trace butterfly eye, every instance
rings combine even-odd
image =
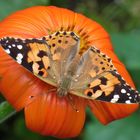
[[[87,96],[90,97],[94,94],[92,89],[88,89],[83,93]]]

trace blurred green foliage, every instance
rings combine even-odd
[[[140,17],[140,1],[138,0],[78,0],[0,0],[0,20],[1,20],[13,12],[32,6],[39,5],[54,5],[71,9],[77,12],[82,13],[90,18],[94,19],[98,22],[110,33],[116,54],[118,55],[120,59],[126,66],[133,78],[137,87],[140,92],[140,54],[139,56],[140,50]],[[75,140],[86,140],[84,139],[91,140],[139,140],[140,138],[139,129],[140,131],[140,112],[138,111],[128,118],[116,121],[106,126],[101,125],[93,116],[88,110],[87,113],[87,117],[85,127],[79,137],[75,138]],[[30,131],[26,129],[24,120],[23,116],[23,112],[16,114],[7,121],[0,125],[0,140],[15,140],[19,139],[24,140],[55,140],[55,138],[41,136]]]
[[[12,106],[6,101],[5,101],[1,103],[0,106],[0,125],[2,123],[9,118],[15,114],[16,112]]]

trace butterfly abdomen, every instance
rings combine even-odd
[[[59,84],[58,91],[57,89],[58,96],[63,97],[61,96],[66,96],[69,90],[71,83],[71,76],[67,75],[65,76],[64,76],[61,80]]]

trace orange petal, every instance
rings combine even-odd
[[[25,118],[27,127],[33,131],[38,132],[39,132],[43,135],[52,135],[56,137],[63,138],[70,137],[74,137],[78,135],[83,127],[85,118],[85,101],[75,97],[73,101],[75,106],[79,111],[80,112],[77,112],[73,109],[71,105],[66,102],[68,101],[63,98],[58,98],[56,94],[54,93],[50,93],[52,94],[43,94],[41,95],[25,108]]]
[[[0,47],[0,68],[1,66],[0,73],[1,78],[0,83],[0,88],[2,92],[2,93],[9,102],[14,106],[16,110],[20,110],[32,101],[30,97],[33,96],[37,96],[37,95],[42,93],[42,89],[45,84],[37,78],[30,73],[24,69],[13,60],[3,52],[3,51]]]
[[[0,83],[1,90],[8,101],[18,110],[23,109],[21,108],[25,107],[25,116],[27,127],[36,132],[39,132],[44,135],[52,135],[58,137],[73,137],[78,135],[83,127],[85,118],[85,108],[86,104],[85,100],[77,97],[73,97],[73,101],[74,105],[79,111],[80,112],[76,112],[65,98],[60,98],[53,93],[46,94],[46,93],[50,88],[51,87],[46,84],[35,77],[27,71],[22,68],[21,66],[16,64],[17,63],[4,53],[2,53],[1,56],[0,66],[2,66],[1,73],[3,75],[1,80]],[[30,96],[34,96],[37,98],[30,98]],[[4,51],[2,49],[0,53]]]
[[[130,105],[122,104],[114,104],[105,102],[95,101],[89,101],[89,105],[91,109],[91,110],[93,113],[101,123],[106,124],[107,124],[112,121],[115,120],[120,119],[126,117],[138,109],[138,105],[134,104]]]

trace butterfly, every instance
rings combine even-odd
[[[126,103],[124,104],[138,103],[140,102],[139,93],[130,86],[126,82],[118,72],[114,66],[111,59],[109,57],[94,46],[90,46],[85,52],[81,53],[80,44],[80,37],[75,33],[71,31],[59,31],[51,34],[47,36],[40,38],[24,39],[9,37],[5,37],[0,39],[0,44],[7,54],[11,56],[14,60],[37,77],[47,83],[57,88],[57,95],[60,97],[64,97],[70,94],[82,97],[87,99],[104,101],[114,103]]]

